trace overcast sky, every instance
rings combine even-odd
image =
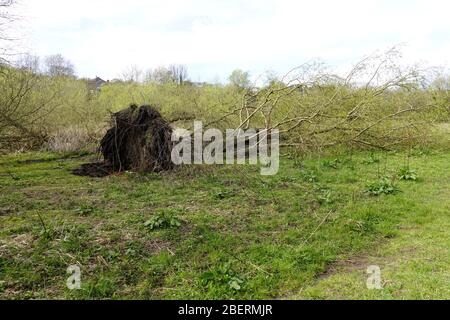
[[[60,52],[74,63],[79,76],[89,77],[100,76],[106,79],[117,77],[126,67],[133,64],[145,69],[173,63],[185,64],[193,81],[208,81],[225,80],[232,70],[238,68],[249,71],[254,75],[270,70],[280,74],[312,58],[320,58],[336,67],[342,67],[377,49],[386,49],[400,43],[405,44],[404,53],[405,61],[412,62],[426,61],[432,65],[450,66],[450,0],[344,0],[338,1],[312,0],[306,1],[274,0],[185,0],[146,1],[130,0],[21,0],[26,21],[26,31],[28,35],[28,47],[32,53],[43,56]]]

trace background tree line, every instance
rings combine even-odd
[[[88,88],[86,79],[77,78],[74,64],[68,59],[59,54],[48,56],[42,59],[31,55],[20,55],[4,50],[0,62],[0,151],[35,148],[48,148],[58,151],[75,150],[97,142],[107,128],[110,114],[133,104],[150,104],[158,108],[174,126],[191,127],[193,119],[202,120],[206,125],[221,128],[256,128],[279,129],[284,144],[303,150],[317,150],[332,146],[344,145],[362,148],[388,148],[405,146],[425,139],[433,123],[449,121],[450,111],[450,78],[446,72],[438,74],[415,67],[404,66],[396,49],[384,53],[367,57],[358,62],[345,74],[338,75],[318,62],[305,63],[280,77],[268,72],[264,80],[255,85],[249,73],[238,69],[231,73],[228,84],[196,84],[190,81],[186,65],[175,64],[144,71],[136,66],[129,67],[120,76],[120,80],[109,83],[93,94]],[[14,39],[8,36],[8,30],[16,18],[6,9],[14,5],[14,0],[0,0],[0,41],[14,44]]]

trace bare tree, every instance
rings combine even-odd
[[[398,144],[422,138],[423,128],[427,127],[425,112],[436,106],[429,99],[415,98],[414,92],[420,91],[421,73],[417,68],[404,67],[399,63],[400,53],[394,48],[383,54],[372,55],[361,60],[344,76],[336,75],[328,71],[321,62],[311,62],[293,69],[278,81],[267,87],[257,90],[245,90],[240,101],[231,110],[209,124],[226,121],[236,123],[236,130],[251,128],[278,129],[285,145],[294,146],[301,148],[322,148],[341,144],[367,146],[377,148],[388,149]],[[241,79],[241,73],[236,72],[237,80]]]
[[[168,67],[160,66],[155,69],[151,69],[146,72],[145,78],[145,82],[152,82],[160,84],[171,83],[175,83],[181,85],[187,81],[188,81],[188,74],[186,66],[182,65],[173,64]]]
[[[13,23],[17,20],[17,16],[12,13],[11,10],[17,2],[14,0],[0,0],[0,63],[7,63],[9,59],[8,58],[11,54],[12,49],[11,48],[11,43],[14,39],[11,30]]]
[[[173,64],[169,66],[169,70],[171,74],[173,80],[176,84],[181,85],[188,80],[188,74],[187,69],[185,65],[175,64]]]
[[[160,84],[170,83],[174,82],[174,78],[172,72],[167,68],[163,66],[156,67],[158,68],[148,70],[146,73],[145,78],[145,82],[152,82]]]
[[[443,91],[450,91],[450,74],[446,75],[445,74],[441,74],[436,77],[431,84],[431,87],[436,90]]]
[[[142,79],[143,75],[143,71],[136,65],[132,65],[128,67],[121,73],[120,77],[121,79],[122,80],[128,82],[140,82]]]
[[[26,70],[33,73],[39,73],[41,64],[40,57],[35,55],[27,54],[20,57],[16,64],[18,68],[22,70]]]
[[[52,55],[46,57],[44,62],[45,66],[45,73],[52,77],[60,77],[64,76],[75,77],[75,68],[72,62],[64,57],[60,54],[56,54]]]

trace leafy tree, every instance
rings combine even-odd
[[[237,69],[233,71],[229,77],[230,84],[237,87],[242,88],[246,88],[250,87],[251,83],[249,78],[250,76],[248,72],[245,72],[240,69]]]

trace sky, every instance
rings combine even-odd
[[[323,0],[296,1],[286,0],[168,0],[162,1],[142,0],[20,0],[28,51],[39,56],[61,53],[75,64],[77,75],[81,77],[92,77],[99,76],[105,79],[114,79],[133,64],[144,70],[174,63],[186,65],[191,79],[195,81],[224,82],[232,71],[238,68],[257,76],[269,70],[280,76],[294,67],[312,59],[321,59],[333,67],[343,68],[357,62],[360,58],[377,50],[385,50],[396,45],[401,45],[405,63],[421,62],[436,66],[448,67],[450,63],[450,0],[343,0],[339,1]]]

